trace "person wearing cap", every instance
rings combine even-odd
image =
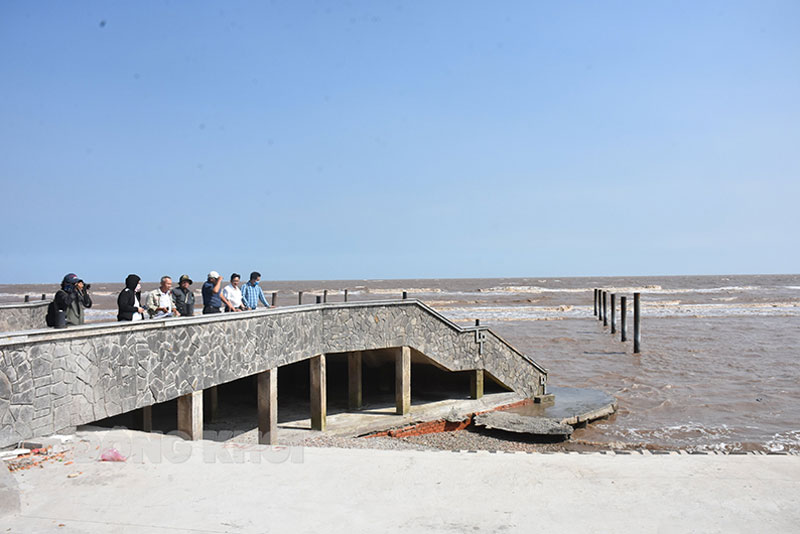
[[[191,316],[194,314],[195,296],[190,287],[193,282],[189,276],[184,273],[179,280],[179,286],[171,290],[176,309],[181,316]]]
[[[75,273],[69,273],[62,279],[61,288],[56,293],[54,298],[56,309],[65,311],[66,324],[69,326],[75,326],[84,324],[84,308],[91,308],[92,301],[88,293],[88,288],[80,278]]]
[[[203,305],[204,303],[203,314],[220,313],[223,302],[221,292],[221,288],[222,278],[219,273],[215,271],[211,271],[208,275],[207,280],[202,287]]]

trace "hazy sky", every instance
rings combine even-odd
[[[147,280],[187,272],[199,280],[212,268],[222,272],[260,270],[266,279],[324,279],[742,273],[797,273],[800,256],[800,2],[572,2],[524,2],[47,2],[0,2],[0,178],[4,231],[0,240],[0,283],[53,282],[72,270],[89,281],[117,281],[134,271]]]

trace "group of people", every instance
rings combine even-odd
[[[194,315],[195,303],[195,296],[190,286],[194,283],[186,273],[180,277],[178,286],[173,288],[172,278],[166,275],[162,277],[158,288],[148,293],[142,299],[141,286],[141,278],[135,274],[129,274],[125,281],[125,287],[118,296],[117,301],[118,308],[117,321],[139,321],[147,317],[153,319]],[[260,302],[266,307],[271,307],[260,286],[261,273],[253,271],[250,275],[250,280],[240,287],[241,277],[238,273],[232,273],[228,286],[222,287],[223,278],[217,271],[211,271],[202,287],[203,315],[223,312],[237,312],[256,309]],[[55,295],[53,307],[65,313],[66,325],[77,325],[84,324],[84,308],[89,308],[93,305],[88,292],[90,286],[73,273],[69,273],[62,281],[61,288]]]

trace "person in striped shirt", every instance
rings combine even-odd
[[[241,289],[243,305],[248,309],[255,310],[258,306],[259,301],[263,303],[266,308],[271,306],[265,297],[261,287],[259,286],[261,275],[257,272],[251,272],[250,279]]]

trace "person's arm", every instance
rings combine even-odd
[[[242,309],[244,310],[248,310],[252,309],[249,306],[247,299],[249,288],[248,289],[249,284],[245,284],[241,289],[242,299]]]
[[[168,312],[169,310],[159,306],[160,302],[160,289],[156,289],[151,291],[147,294],[146,301],[146,308],[151,318],[161,311]]]
[[[92,304],[92,301],[90,296],[88,293],[88,291],[84,291],[83,294],[83,304],[84,308],[91,308]]]
[[[225,289],[221,292],[220,293],[220,297],[227,310],[236,311],[236,309],[232,306],[231,302],[227,298]]]
[[[266,299],[262,289],[259,285],[258,290],[258,297],[261,302],[269,309],[270,305]]]
[[[175,296],[173,290],[170,290],[169,294],[171,302],[172,308],[172,312],[174,316],[179,316],[181,315],[178,309],[177,308]]]

